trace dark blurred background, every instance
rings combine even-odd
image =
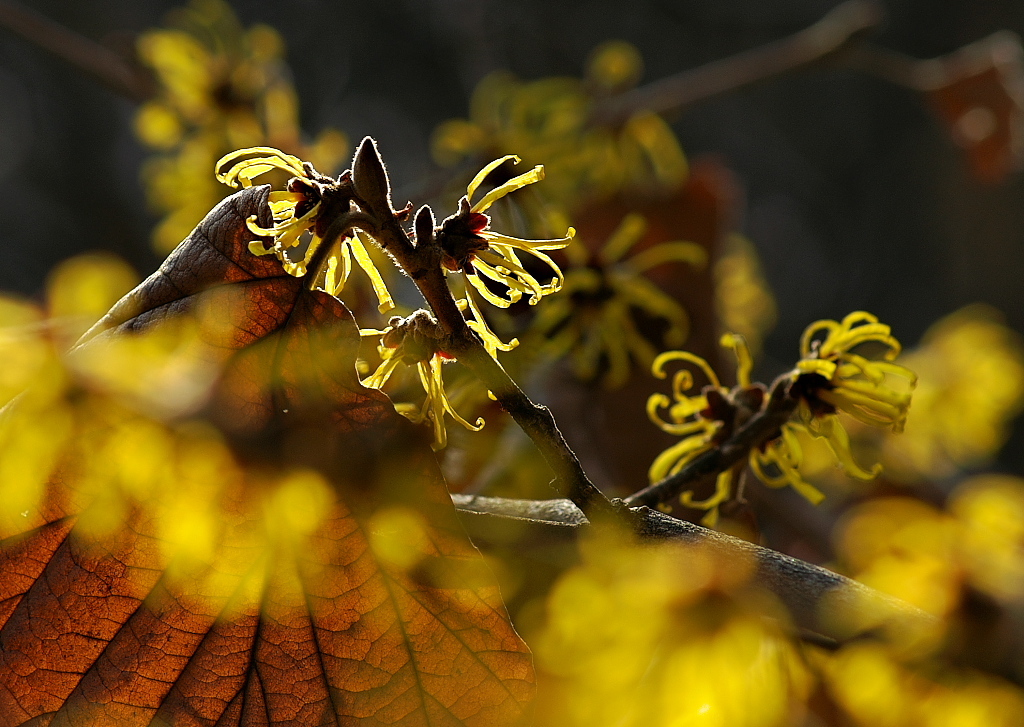
[[[809,321],[862,309],[874,312],[908,345],[915,343],[930,323],[969,302],[984,301],[1002,310],[1015,330],[1024,331],[1020,278],[1024,269],[1024,179],[1018,173],[995,185],[971,176],[966,156],[919,94],[863,73],[823,67],[773,80],[690,108],[671,119],[688,155],[717,154],[735,171],[747,202],[739,228],[755,243],[779,304],[779,324],[766,342],[766,370],[774,373],[793,358],[794,344]],[[838,3],[813,0],[655,0],[567,2],[544,0],[392,0],[376,3],[339,0],[231,0],[243,24],[268,23],[284,36],[307,133],[335,125],[355,141],[365,134],[376,136],[399,188],[431,173],[430,132],[442,120],[466,114],[468,96],[479,78],[496,69],[507,69],[525,79],[580,74],[589,51],[604,40],[625,39],[640,48],[646,64],[646,82],[786,36],[816,21]],[[42,50],[0,28],[0,193],[6,213],[0,237],[0,288],[36,296],[53,264],[82,250],[109,249],[129,259],[144,276],[159,264],[148,239],[155,218],[147,209],[138,171],[147,153],[132,131],[134,104]],[[873,42],[918,58],[938,57],[1000,29],[1024,33],[1024,4],[1017,0],[910,0],[884,3],[887,17]],[[113,48],[130,49],[135,33],[160,24],[173,0],[33,0],[24,4],[69,28]],[[1020,426],[999,461],[1003,469],[1024,473],[1024,437]]]

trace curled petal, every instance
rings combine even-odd
[[[271,147],[250,147],[232,152],[222,157],[215,165],[215,175],[217,180],[234,188],[252,186],[252,179],[275,168],[284,170],[296,176],[305,177],[302,161],[296,157]],[[219,171],[228,164],[232,165],[225,171]],[[246,159],[249,155],[262,155]]]
[[[811,344],[818,332],[824,330],[829,336],[834,331],[840,329],[840,324],[833,320],[819,320],[810,324],[804,331],[801,338],[800,347],[801,358],[806,358],[811,356]]]
[[[514,290],[508,290],[509,299],[503,298],[492,292],[478,275],[474,274],[469,274],[464,277],[480,294],[485,300],[499,308],[507,308],[513,303],[518,301],[521,297],[521,292]]]
[[[829,415],[824,417],[817,418],[807,429],[813,435],[824,439],[829,448],[844,471],[853,477],[865,481],[869,481],[877,477],[882,472],[882,465],[878,463],[874,464],[870,470],[865,470],[857,464],[853,457],[848,434],[836,415]]]
[[[400,361],[399,357],[395,356],[385,359],[375,371],[375,372],[361,382],[363,386],[373,389],[381,389],[393,373]]]
[[[835,362],[814,358],[800,360],[797,364],[795,372],[798,374],[815,374],[831,380],[836,371],[837,367]]]
[[[543,180],[545,175],[543,165],[537,165],[530,171],[515,177],[489,192],[470,208],[472,212],[484,212],[496,201],[502,198],[510,193],[523,187]]]
[[[680,471],[685,465],[704,452],[710,449],[712,445],[704,435],[694,435],[681,440],[661,453],[654,461],[649,470],[649,478],[651,483],[656,483]]]
[[[513,164],[519,164],[522,160],[516,155],[506,155],[489,163],[478,172],[470,183],[467,188],[467,201],[471,203],[474,195],[477,189],[491,172],[509,160],[513,160]]]
[[[541,250],[556,250],[566,248],[575,237],[576,231],[574,227],[569,227],[565,236],[561,238],[532,240],[507,236],[487,230],[481,234],[493,245],[503,245],[528,251]]]
[[[802,458],[798,443],[793,447],[796,440],[792,433],[792,425],[785,425],[783,429],[784,434],[788,431],[791,436],[784,436],[770,443],[763,453],[757,449],[751,451],[749,462],[752,469],[758,477],[767,485],[774,488],[790,486],[812,504],[819,504],[824,498],[824,494],[803,479],[798,470]]]
[[[668,362],[678,360],[694,364],[706,375],[710,383],[717,388],[721,388],[721,384],[716,374],[707,362],[702,358],[685,351],[669,351],[661,354],[657,357],[652,365],[652,374],[658,378],[663,379],[668,375],[664,372],[664,367]]]
[[[716,526],[719,518],[719,506],[728,500],[731,494],[732,486],[732,470],[730,469],[719,474],[716,480],[716,490],[708,499],[698,501],[693,499],[694,493],[690,491],[683,492],[680,497],[680,501],[684,506],[709,511],[701,520],[701,524],[707,527],[712,528]]]
[[[745,340],[740,334],[726,333],[720,338],[720,345],[726,348],[732,349],[737,359],[737,383],[741,386],[746,387],[751,385],[750,373],[753,367],[753,360]]]

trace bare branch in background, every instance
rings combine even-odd
[[[778,597],[789,610],[797,626],[841,643],[866,634],[850,628],[849,614],[869,612],[873,615],[872,626],[925,627],[933,624],[934,618],[914,607],[826,569],[751,543],[645,508],[633,509],[635,533],[648,540],[709,545],[737,563],[756,562],[753,582]],[[581,511],[568,500],[533,501],[455,494],[452,498],[471,537],[482,548],[513,545],[517,551],[573,542],[591,527]],[[514,542],[495,542],[503,533],[509,533]]]
[[[878,26],[883,16],[881,6],[869,0],[850,0],[834,9],[818,22],[788,37],[651,83],[607,100],[598,107],[594,116],[596,123],[613,124],[624,121],[637,111],[670,112],[769,79],[830,61],[862,40],[864,36]]]

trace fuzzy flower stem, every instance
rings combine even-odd
[[[354,167],[354,183],[360,205],[378,218],[373,234],[415,283],[433,312],[444,338],[442,349],[455,357],[466,366],[492,391],[499,403],[534,442],[556,475],[556,488],[589,516],[612,517],[618,513],[616,506],[589,480],[577,458],[564,439],[548,409],[531,401],[500,365],[488,353],[481,340],[469,327],[448,285],[442,268],[440,247],[424,235],[414,243],[400,222],[401,214],[391,208],[390,191],[385,170],[372,140],[368,136],[359,147]]]
[[[623,502],[627,507],[652,506],[675,499],[685,490],[691,490],[701,483],[714,477],[746,459],[753,449],[778,436],[781,428],[791,417],[800,402],[788,392],[793,377],[787,374],[776,379],[772,384],[765,406],[725,441],[695,458],[678,472],[625,498]]]

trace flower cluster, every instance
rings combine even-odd
[[[917,377],[908,369],[893,362],[902,349],[888,327],[868,312],[855,312],[840,321],[824,320],[813,323],[805,330],[801,343],[801,359],[784,380],[795,407],[792,417],[759,447],[752,448],[748,461],[719,474],[713,496],[695,501],[692,490],[681,494],[682,505],[708,511],[703,523],[711,527],[718,521],[718,507],[731,497],[733,480],[747,464],[766,485],[773,487],[791,486],[815,505],[825,496],[801,476],[802,451],[799,434],[823,439],[846,474],[867,481],[879,475],[880,465],[865,469],[856,462],[851,452],[849,435],[837,415],[841,411],[861,422],[900,431],[904,425]],[[664,365],[671,361],[682,361],[699,368],[710,382],[698,395],[688,394],[694,384],[690,370],[677,371],[673,381],[673,397],[655,393],[648,400],[648,415],[662,430],[684,438],[657,457],[648,472],[653,484],[677,473],[699,455],[722,442],[763,408],[765,388],[750,381],[752,360],[743,338],[727,333],[721,344],[733,349],[738,360],[737,386],[730,390],[723,387],[712,368],[701,358],[683,351],[665,352],[654,361],[653,374],[665,378]],[[868,347],[882,348],[879,359],[869,359],[861,349]],[[668,409],[668,422],[659,416],[660,409]]]
[[[374,205],[359,197],[360,178],[347,171],[336,180],[318,173],[310,163],[271,147],[251,147],[226,154],[216,165],[216,179],[232,187],[251,187],[255,178],[278,169],[291,175],[284,190],[268,193],[273,225],[263,228],[254,215],[247,220],[247,228],[256,235],[273,240],[268,246],[261,238],[248,244],[252,255],[275,255],[289,275],[309,278],[311,286],[336,296],[342,292],[354,261],[367,275],[379,301],[379,310],[384,313],[396,306],[368,249],[378,245],[368,209],[361,212],[363,229],[356,222],[337,234],[331,232],[331,217],[351,213],[351,203]],[[492,358],[515,347],[519,341],[504,342],[490,329],[477,297],[504,309],[526,296],[531,305],[562,288],[563,278],[560,268],[544,251],[565,248],[575,235],[571,227],[561,239],[529,240],[493,232],[486,210],[508,194],[545,178],[541,165],[494,187],[474,202],[475,195],[491,174],[508,162],[519,163],[518,156],[505,156],[486,165],[470,182],[456,212],[435,227],[428,207],[414,222],[416,247],[436,245],[444,271],[464,274],[464,296],[455,302]],[[441,365],[455,357],[440,348],[437,322],[422,309],[407,318],[393,317],[386,329],[362,329],[363,336],[381,336],[378,350],[383,363],[362,383],[371,388],[383,388],[401,363],[415,368],[426,396],[421,407],[397,406],[398,410],[416,423],[430,420],[434,430],[434,447],[446,446],[445,414],[473,431],[482,427],[482,419],[472,425],[455,411],[444,390]],[[548,266],[551,278],[543,282],[525,267],[517,254],[525,253]]]
[[[288,181],[287,190],[270,192],[269,202],[274,222],[271,228],[261,228],[254,215],[247,220],[248,229],[259,236],[273,238],[273,244],[268,248],[259,240],[249,243],[249,251],[258,256],[275,254],[288,274],[298,277],[306,276],[309,264],[324,242],[314,229],[322,208],[322,199],[325,191],[337,181],[318,173],[310,163],[271,147],[254,147],[236,151],[221,157],[216,166],[216,180],[233,187],[250,187],[254,178],[278,168],[294,176]],[[333,242],[320,270],[315,271],[314,285],[335,296],[342,292],[351,271],[353,258],[368,277],[379,302],[379,311],[385,312],[394,308],[394,303],[380,272],[368,253],[366,236],[358,230]],[[301,258],[291,259],[289,251],[302,245],[306,246]],[[309,233],[309,240],[303,239],[304,233]]]
[[[502,235],[490,229],[490,218],[484,213],[497,201],[512,192],[544,179],[544,167],[539,165],[527,172],[516,176],[491,190],[474,203],[473,198],[481,185],[491,174],[510,161],[517,164],[522,160],[516,155],[507,155],[489,163],[472,179],[459,203],[459,211],[443,221],[434,235],[443,252],[442,263],[448,271],[464,273],[468,282],[485,300],[498,307],[506,308],[528,294],[528,302],[533,306],[543,297],[561,289],[564,279],[558,266],[544,251],[566,248],[576,232],[570,226],[565,237],[545,240],[529,240]],[[552,280],[543,284],[525,268],[515,250],[526,252],[549,267]],[[485,278],[503,286],[504,292],[494,292],[486,283]]]
[[[375,372],[361,382],[369,388],[380,389],[384,386],[400,364],[415,366],[420,383],[425,393],[425,398],[421,407],[397,406],[398,411],[415,423],[429,421],[434,430],[434,441],[432,445],[435,450],[444,448],[448,442],[444,418],[447,413],[458,423],[472,431],[478,431],[485,425],[482,417],[471,423],[456,412],[445,392],[442,375],[442,364],[454,358],[439,347],[436,321],[426,311],[420,310],[407,318],[393,317],[389,322],[389,326],[383,330],[366,329],[360,332],[364,335],[380,335],[378,351],[382,362]]]

